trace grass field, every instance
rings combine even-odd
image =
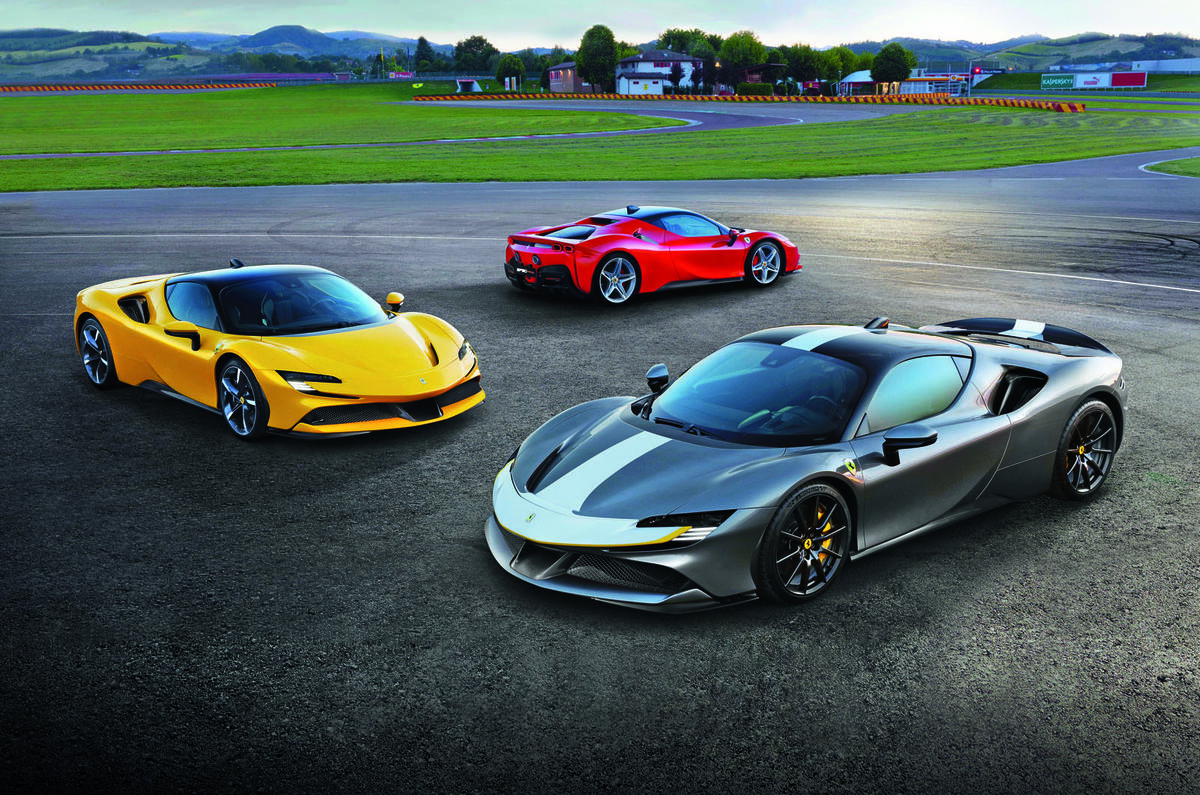
[[[412,97],[413,87],[370,84],[357,86],[322,85],[290,88],[202,92],[183,94],[97,94],[7,95],[0,98],[0,110],[6,122],[0,136],[0,154],[97,152],[412,141],[546,133],[638,129],[678,123],[614,113],[563,113],[555,111],[413,106],[394,104]],[[448,91],[447,83],[428,87],[438,93]]]
[[[0,191],[150,187],[424,181],[666,180],[823,177],[878,173],[905,173],[997,167],[1200,145],[1200,113],[1188,116],[1116,113],[1062,114],[1020,109],[940,108],[859,122],[627,137],[408,146],[365,149],[56,159],[7,161],[0,170]],[[344,128],[358,135],[363,119],[345,119]]]
[[[1170,174],[1200,178],[1200,158],[1187,159],[1167,162],[1151,167],[1150,170],[1157,171]]]

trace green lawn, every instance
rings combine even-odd
[[[353,86],[321,85],[288,88],[208,91],[174,94],[98,94],[0,95],[0,112],[5,120],[0,135],[0,154],[246,147],[340,143],[366,143],[634,129],[682,124],[632,115],[594,112],[565,113],[548,110],[490,109],[466,105],[450,107],[394,104],[413,97],[413,84],[368,84]],[[453,83],[423,84],[416,92],[448,93]]]
[[[1200,158],[1187,159],[1165,162],[1149,168],[1151,170],[1171,174],[1200,178]]]
[[[211,185],[215,186],[416,181],[666,180],[823,177],[880,173],[905,173],[997,167],[1200,145],[1200,115],[1186,116],[1123,113],[1063,114],[1035,110],[965,107],[896,115],[869,121],[706,132],[690,131],[659,135],[558,140],[426,145],[346,150],[79,158],[4,162],[0,168],[0,191]]]

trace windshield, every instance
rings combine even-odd
[[[735,442],[771,446],[789,446],[824,443],[838,440],[861,394],[865,379],[863,371],[852,364],[804,350],[762,342],[749,341],[730,344],[709,355],[685,373],[655,400],[649,419]]]
[[[245,281],[223,288],[219,295],[222,314],[231,333],[254,335],[276,335],[305,333],[357,326],[383,321],[387,316],[380,305],[352,284],[332,273],[307,273],[275,275]]]

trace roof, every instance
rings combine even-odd
[[[867,83],[874,82],[871,76],[871,71],[869,70],[860,70],[845,76],[838,82],[845,83]]]
[[[597,213],[598,216],[619,217],[630,217],[645,221],[652,222],[666,215],[678,214],[701,215],[693,211],[673,207],[655,206],[640,207],[635,205],[628,205],[627,207],[614,210]]]
[[[632,56],[629,56],[618,61],[619,64],[632,63],[650,61],[691,61],[696,60],[692,56],[667,50],[648,50]]]
[[[572,69],[576,67],[576,62],[571,61],[553,65],[548,68],[552,70],[563,69]]]
[[[964,342],[947,336],[906,329],[871,330],[861,326],[839,325],[801,325],[768,329],[742,337],[738,341],[756,341],[796,347],[856,364],[868,372],[878,372],[894,363],[919,356],[936,355],[972,356],[972,348]]]
[[[213,286],[223,286],[263,277],[308,273],[331,273],[324,268],[302,265],[249,265],[238,268],[228,268],[175,275],[169,279],[168,283],[187,281],[204,283]]]

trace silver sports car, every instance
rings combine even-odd
[[[761,597],[777,603],[796,603],[823,593],[851,560],[1006,502],[1049,492],[1065,500],[1088,500],[1104,484],[1122,438],[1128,401],[1120,358],[1096,340],[1067,328],[1022,320],[977,317],[911,330],[877,318],[865,326],[797,325],[760,331],[723,346],[670,383],[665,365],[654,365],[647,374],[650,395],[592,400],[561,413],[528,437],[496,476],[485,534],[494,557],[510,574],[538,586],[648,610],[682,613]]]

